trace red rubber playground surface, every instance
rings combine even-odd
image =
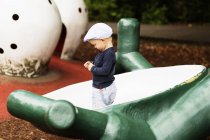
[[[7,98],[11,92],[15,90],[22,89],[30,91],[40,95],[41,95],[63,87],[72,84],[88,80],[92,79],[91,78],[91,73],[83,67],[83,63],[74,61],[67,61],[59,59],[57,56],[53,56],[50,61],[49,66],[49,72],[45,75],[38,78],[31,78],[33,79],[26,78],[12,77],[1,75],[0,76],[0,122],[5,119],[11,117],[7,110],[6,106]]]

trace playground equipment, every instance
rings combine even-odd
[[[2,0],[0,7],[0,15],[1,19],[0,30],[1,30],[0,35],[0,74],[3,74],[11,76],[27,77],[28,78],[37,77],[46,73],[48,63],[55,49],[60,36],[61,30],[62,25],[59,12],[54,2],[53,1],[31,0],[20,0],[16,1],[10,0]]]
[[[200,139],[209,134],[209,121],[210,103],[208,100],[210,97],[210,76],[208,70],[203,66],[195,65],[176,66],[172,67],[154,68],[137,52],[136,48],[131,50],[126,47],[132,46],[132,41],[130,46],[129,40],[119,46],[127,46],[119,49],[118,55],[118,65],[119,71],[133,71],[116,75],[116,84],[118,91],[116,99],[113,105],[102,108],[94,111],[90,106],[91,102],[91,81],[87,81],[62,88],[42,96],[37,95],[28,91],[20,90],[15,91],[8,97],[7,106],[9,112],[16,117],[29,121],[47,131],[56,134],[66,136],[71,136],[87,139],[120,140],[163,140],[167,139],[172,140],[185,140]],[[134,19],[123,19],[123,23],[127,26],[125,29],[129,28],[130,20],[135,21]]]
[[[70,60],[71,60],[75,52],[82,40],[82,36],[85,32],[87,27],[88,21],[88,11],[86,6],[84,0],[54,0],[59,10],[61,17],[61,18],[63,25],[62,35],[61,38],[64,39],[63,42],[58,42],[61,44],[58,44],[61,49],[62,47],[61,59]]]
[[[150,68],[153,67],[139,52],[140,32],[140,24],[138,20],[134,18],[124,18],[120,20],[117,25],[118,27],[118,43],[116,57],[117,61],[116,68],[116,73],[119,73],[131,71],[135,70],[140,69]]]
[[[6,0],[2,0],[0,7],[0,13],[1,21],[0,28],[1,32],[0,33],[0,74],[3,74],[11,76],[25,77],[29,78],[38,77],[45,74],[48,70],[48,64],[52,56],[55,49],[63,49],[61,57],[63,59],[71,59],[76,49],[81,41],[81,37],[85,32],[88,20],[87,9],[85,4],[83,0],[58,0],[52,1],[50,0],[46,2],[41,0],[20,0],[16,1]]]
[[[177,82],[180,84],[175,84],[173,88],[170,87],[162,92],[151,95],[146,95],[147,97],[126,102],[113,105],[99,110],[93,110],[75,106],[70,102],[63,100],[56,100],[34,94],[30,92],[21,90],[15,91],[9,96],[7,104],[8,110],[11,114],[19,118],[24,119],[42,127],[46,130],[59,135],[69,136],[69,134],[79,136],[86,139],[124,140],[130,139],[133,140],[139,139],[140,140],[155,140],[170,139],[183,140],[199,139],[205,136],[209,133],[209,119],[210,103],[208,100],[210,97],[209,90],[210,92],[210,76],[205,68],[201,66],[196,67],[192,66],[186,66],[185,68],[189,67],[197,72],[188,77],[182,82]],[[126,77],[126,80],[131,81],[133,76],[132,73],[137,73],[146,72],[150,69],[146,70],[141,70],[129,73],[121,74],[118,77]],[[84,85],[79,83],[77,89],[80,90],[84,88],[83,93],[87,92]],[[135,91],[130,91],[126,97],[133,96]],[[85,102],[90,99],[80,97],[81,102]],[[71,88],[69,87],[65,94],[71,96],[71,92],[67,93]],[[143,91],[140,87],[137,93],[142,94],[144,90]],[[151,68],[155,71],[161,70],[163,68]],[[62,96],[63,92],[58,92],[57,97]],[[166,71],[175,69],[172,67],[161,74],[166,74]],[[156,81],[164,83],[164,78]],[[72,88],[76,96],[77,92],[73,86]],[[174,76],[174,73],[171,73],[172,76],[181,78],[183,76]],[[137,78],[141,78],[140,75],[135,74]],[[176,72],[182,72],[175,68]],[[188,68],[185,74],[190,71]],[[161,87],[165,87],[163,83]],[[122,94],[120,91],[118,95]]]

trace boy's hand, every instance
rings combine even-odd
[[[89,61],[88,61],[84,63],[84,67],[88,69],[90,71],[92,70],[90,69],[94,66],[93,63],[92,63]]]
[[[88,61],[84,63],[84,67],[87,68],[88,68],[88,66],[90,62],[91,61]]]

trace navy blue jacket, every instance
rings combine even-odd
[[[115,66],[116,62],[115,51],[113,47],[106,49],[105,51],[101,52],[98,54],[96,56],[93,63],[94,63],[94,65],[91,69],[91,70],[93,77],[93,87],[100,89],[107,87],[112,84],[112,83],[115,79],[114,75],[115,73]]]

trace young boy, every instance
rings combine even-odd
[[[116,62],[115,51],[113,47],[112,39],[111,34],[112,36],[112,31],[111,27],[110,27],[104,23],[96,23],[90,28],[84,38],[84,42],[88,41],[93,46],[100,51],[100,53],[96,55],[96,56],[93,63],[89,61],[87,61],[84,65],[84,67],[88,69],[92,74],[93,78],[93,82],[92,84],[93,88],[92,99],[92,104],[93,108],[97,109],[98,108],[102,108],[113,103],[115,98],[117,89],[114,83],[115,77],[114,78],[115,70],[115,66]]]

